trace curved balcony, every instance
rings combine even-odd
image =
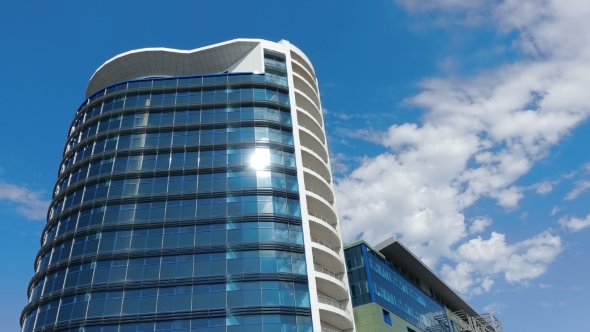
[[[323,128],[323,117],[318,107],[314,105],[312,101],[306,96],[302,92],[295,90],[295,100],[297,107],[301,108],[313,116]]]
[[[316,154],[312,154],[302,149],[302,153],[303,167],[308,170],[321,176],[327,183],[331,183],[331,176],[330,172],[327,167]]]
[[[319,141],[323,144],[326,142],[324,133],[320,126],[317,124],[316,120],[311,120],[313,119],[299,108],[297,112],[298,123],[300,127],[304,128],[310,132],[317,137]]]
[[[290,53],[292,61],[295,61],[302,65],[309,73],[315,81],[315,72],[312,68],[308,60],[304,59],[303,57],[296,53],[291,50]]]
[[[317,289],[323,293],[335,299],[342,299],[340,300],[348,299],[348,288],[343,281],[343,273],[337,274],[326,268],[318,264],[314,264],[315,277],[316,281]]]
[[[305,189],[312,192],[326,200],[326,201],[332,205],[334,204],[334,195],[331,189],[328,184],[326,184],[322,178],[312,174],[305,171],[304,172]]]
[[[311,135],[305,131],[299,130],[299,134],[300,142],[301,146],[306,148],[319,156],[323,160],[325,164],[328,164],[328,155],[326,150],[324,146],[315,138]]]
[[[336,273],[344,273],[345,271],[344,263],[338,252],[335,249],[315,241],[320,240],[312,236],[312,243],[311,243],[314,262]]]
[[[308,218],[310,222],[309,226],[311,235],[320,238],[324,239],[331,243],[340,243],[340,238],[337,231],[334,226],[330,225],[325,221],[318,218],[310,214]]]
[[[293,76],[294,88],[298,90],[310,98],[310,99],[315,105],[319,110],[321,105],[317,94],[305,80],[295,73],[293,73]]]
[[[337,328],[342,330],[346,330],[354,328],[354,326],[351,315],[344,303],[335,300],[326,296],[320,295],[318,293],[318,305],[320,312],[320,317],[322,321]]]
[[[304,67],[296,61],[292,61],[292,68],[293,72],[299,75],[318,93],[317,84],[316,82],[306,69],[302,68]]]
[[[330,325],[325,322],[321,322],[321,332],[345,332],[335,327]]]
[[[308,212],[309,214],[326,222],[331,225],[337,225],[337,218],[335,213],[333,209],[328,205],[327,205],[320,200],[310,195],[306,195],[306,199],[308,208]]]

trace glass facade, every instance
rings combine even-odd
[[[274,54],[265,56],[266,74],[228,74],[138,79],[109,86],[91,95],[77,111],[67,141],[35,266],[35,274],[29,286],[29,303],[23,311],[23,331],[104,332],[191,331],[277,331],[312,332],[310,304],[289,95],[285,58]]]
[[[424,293],[419,285],[394,266],[363,243],[345,249],[345,253],[349,283],[353,307],[355,307],[374,302],[412,324],[425,331],[430,327],[435,328],[439,327],[439,322],[433,317],[447,314],[444,306]]]

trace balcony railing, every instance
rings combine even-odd
[[[348,311],[346,307],[344,304],[336,300],[326,296],[318,295],[318,302],[321,303],[329,305],[335,307],[348,313]]]
[[[340,330],[332,329],[330,328],[322,327],[321,332],[343,332]]]
[[[339,254],[338,250],[332,246],[330,242],[326,241],[323,240],[312,236],[311,238],[312,242],[318,243],[319,244],[323,246],[328,248],[333,251],[337,254]]]
[[[324,267],[317,264],[314,264],[314,270],[317,272],[325,274],[337,279],[341,281],[343,280],[343,273],[335,273],[332,271]]]
[[[336,223],[333,223],[328,220],[328,218],[312,210],[310,210],[308,209],[307,211],[309,215],[313,216],[314,217],[324,221],[333,227],[335,227]]]

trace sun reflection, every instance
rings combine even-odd
[[[255,169],[258,170],[265,169],[269,164],[270,166],[270,153],[269,149],[260,148],[256,148],[254,153],[250,159],[250,166]]]

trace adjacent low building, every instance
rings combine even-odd
[[[491,314],[481,315],[456,293],[405,246],[394,238],[390,238],[374,247],[362,240],[345,245],[345,256],[355,323],[357,332],[504,332],[501,323]]]

